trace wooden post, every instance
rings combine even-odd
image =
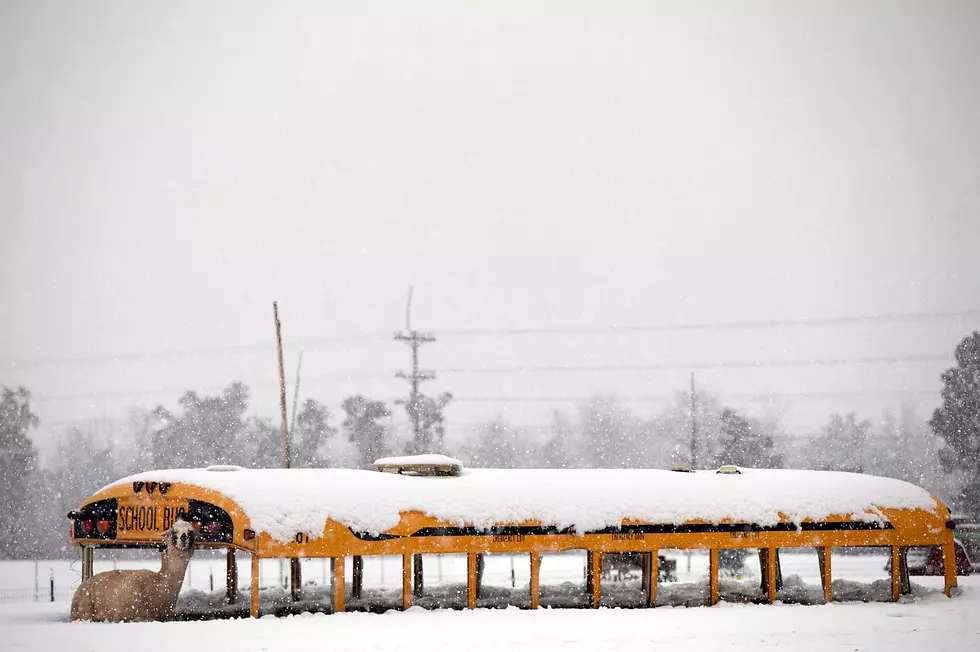
[[[591,551],[587,551],[585,575],[585,581],[586,593],[591,596],[593,589],[593,577],[592,568],[594,561],[593,553]]]
[[[535,609],[539,608],[540,594],[539,578],[540,574],[540,556],[538,552],[530,552],[530,601],[531,609]]]
[[[476,584],[477,598],[482,597],[482,582],[485,565],[484,554],[477,554],[477,579]]]
[[[764,595],[767,591],[768,583],[768,565],[767,561],[768,557],[768,548],[759,548],[758,553],[760,569],[760,576],[761,580],[760,585],[760,589]]]
[[[907,555],[908,547],[900,547],[900,592],[904,595],[911,595],[911,585],[908,568],[907,559]]]
[[[783,578],[781,566],[781,556],[779,548],[773,548],[773,552],[775,559],[775,571],[776,591],[782,589],[783,585]]]
[[[252,618],[259,618],[259,601],[260,559],[258,555],[253,552],[251,567],[251,593],[250,614]]]
[[[278,365],[280,384],[280,398],[282,429],[284,452],[284,468],[288,469],[291,465],[291,460],[290,439],[288,430],[285,381],[283,361],[283,357],[281,333],[281,326],[278,314],[277,302],[273,301],[277,346]]]
[[[591,571],[591,608],[597,608],[600,606],[601,596],[601,583],[602,553],[590,551],[588,554],[592,556]]]
[[[422,555],[417,554],[413,556],[413,565],[414,569],[413,573],[414,585],[414,597],[422,597],[423,593],[423,564]]]
[[[226,553],[226,596],[227,604],[236,604],[237,600],[238,582],[238,573],[236,557],[236,550],[233,548],[229,548]]]
[[[899,547],[894,545],[890,547],[890,565],[891,595],[892,601],[898,601],[900,597],[901,582],[900,581],[901,570],[900,557],[900,551]]]
[[[88,545],[82,545],[82,580],[83,582],[92,577],[94,573],[94,550],[92,546]]]
[[[344,612],[346,607],[345,598],[346,600],[345,571],[345,557],[336,557],[334,560],[334,596],[333,601],[334,613]]]
[[[470,609],[475,609],[477,605],[477,575],[478,555],[473,553],[467,553],[467,607]]]
[[[830,546],[816,547],[825,602],[829,604],[833,601],[831,555],[832,549]]]
[[[719,600],[719,553],[718,549],[713,548],[709,550],[709,584],[710,588],[709,605],[715,605]]]
[[[656,607],[657,591],[659,580],[659,550],[656,549],[651,552],[650,565],[650,580],[648,586],[648,605],[652,607]]]
[[[290,558],[290,577],[291,599],[295,602],[299,600],[301,596],[302,578],[302,572],[300,560],[299,558]]]
[[[777,548],[768,548],[766,551],[766,571],[767,585],[766,589],[767,593],[767,599],[770,604],[774,603],[776,599],[777,585],[778,581],[777,574]]]
[[[402,554],[402,606],[403,610],[409,609],[412,605],[412,554]]]
[[[944,568],[945,583],[944,594],[948,597],[952,597],[952,589],[957,586],[956,565],[954,544],[950,543],[941,546]]]
[[[355,598],[360,599],[362,591],[363,579],[363,567],[364,565],[362,556],[353,556],[353,570],[352,597]]]
[[[641,557],[641,590],[645,596],[648,595],[649,587],[651,561],[650,560],[650,552],[639,553]]]

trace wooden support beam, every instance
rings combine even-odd
[[[540,554],[536,552],[530,552],[530,603],[531,609],[538,609],[540,600],[540,587],[539,583],[540,571]]]
[[[82,545],[82,580],[83,582],[92,577],[94,573],[94,550],[93,546],[87,545]]]
[[[250,614],[252,618],[259,618],[259,596],[260,574],[260,559],[258,555],[253,552],[251,563],[251,579]]]
[[[945,582],[944,593],[947,597],[952,597],[952,589],[957,586],[956,566],[954,545],[950,543],[941,546],[944,569]]]
[[[890,547],[890,567],[891,595],[892,601],[898,601],[900,597],[901,585],[900,574],[901,576],[900,548],[894,545]]]
[[[645,596],[648,595],[650,575],[650,570],[651,564],[649,551],[640,553],[641,563],[641,590]]]
[[[601,583],[602,553],[597,551],[589,551],[589,555],[592,557],[591,568],[591,608],[597,608],[600,606],[601,598]]]
[[[911,595],[911,585],[908,568],[907,555],[908,547],[900,547],[900,592],[904,595]]]
[[[832,578],[831,547],[826,546],[816,548],[820,571],[822,588],[823,588],[825,604],[833,601]]]
[[[334,613],[344,612],[346,608],[345,560],[345,557],[334,557],[333,580],[334,587],[333,604],[333,609]]]
[[[409,609],[412,605],[412,554],[402,554],[402,606],[403,610]]]
[[[768,557],[768,548],[759,548],[757,552],[758,552],[760,571],[760,589],[765,596],[769,582],[768,579],[768,565],[767,561]]]
[[[352,568],[353,573],[352,586],[352,598],[361,599],[363,584],[363,572],[364,564],[362,556],[353,556],[352,561],[353,561]]]
[[[475,609],[477,605],[478,559],[478,555],[473,553],[467,553],[467,607],[470,609]]]
[[[484,554],[477,554],[477,571],[476,590],[478,599],[482,597],[482,583],[485,565]]]
[[[592,569],[594,561],[594,556],[591,551],[587,551],[585,575],[585,583],[586,593],[591,597],[593,590],[593,574]]]
[[[423,562],[421,553],[413,556],[413,576],[414,586],[413,593],[415,597],[422,597],[424,588],[423,577]]]
[[[238,573],[236,557],[236,550],[233,548],[229,548],[226,553],[226,598],[227,604],[236,604],[237,600],[238,582]]]
[[[709,583],[710,587],[709,604],[714,606],[719,600],[719,550],[713,548],[709,550]]]
[[[293,602],[299,601],[301,596],[302,578],[300,559],[296,558],[289,558],[290,572],[290,588],[291,598]]]
[[[783,588],[783,578],[781,566],[781,556],[779,548],[773,548],[775,560],[775,567],[776,589],[777,591]]]
[[[656,549],[651,552],[650,565],[650,580],[648,586],[648,605],[652,607],[656,607],[657,591],[659,580],[659,551]]]
[[[766,551],[766,567],[767,587],[766,585],[767,600],[770,604],[775,602],[778,582],[777,567],[777,548],[768,548]]]

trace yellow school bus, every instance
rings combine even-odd
[[[658,551],[665,549],[708,549],[710,604],[719,600],[719,550],[746,548],[759,550],[765,600],[776,599],[778,549],[809,547],[817,550],[825,601],[833,601],[831,555],[832,547],[889,547],[893,600],[909,590],[904,551],[911,546],[940,546],[943,556],[946,596],[956,585],[952,521],[945,505],[925,490],[898,480],[849,473],[725,468],[714,470],[518,470],[464,469],[458,461],[438,456],[379,459],[375,471],[343,469],[247,469],[236,467],[152,471],[125,478],[101,490],[70,514],[72,543],[82,548],[83,579],[92,573],[92,550],[97,547],[160,547],[160,535],[181,515],[196,525],[199,546],[228,549],[227,595],[233,602],[237,589],[236,551],[251,555],[251,616],[259,616],[259,560],[270,558],[291,559],[293,599],[300,595],[300,558],[330,558],[334,575],[333,611],[346,609],[345,563],[350,557],[354,572],[353,593],[359,597],[364,555],[396,555],[402,557],[402,607],[408,608],[422,581],[421,554],[467,554],[467,606],[476,607],[481,556],[488,553],[530,554],[530,607],[539,607],[539,555],[583,548],[587,554],[586,588],[591,606],[600,606],[602,557],[611,553],[634,553],[642,559],[646,605],[656,604]]]

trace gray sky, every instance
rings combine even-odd
[[[415,283],[414,327],[435,331],[584,328],[980,310],[980,4],[973,2],[382,3],[6,2],[0,7],[0,270],[4,310],[0,325],[0,383],[28,385],[49,428],[72,419],[120,418],[131,405],[173,404],[181,388],[209,389],[241,379],[253,386],[255,410],[272,417],[277,399],[271,301],[281,303],[290,377],[303,348],[304,394],[332,404],[357,391],[388,400],[406,391],[390,372],[408,364],[408,348],[389,339],[403,325],[407,286]],[[952,320],[803,327],[535,335],[444,335],[423,350],[423,366],[435,369],[570,365],[673,364],[948,354],[980,321],[976,314]],[[925,414],[939,396],[890,393],[938,389],[943,360],[883,365],[699,369],[699,383],[757,414],[764,406],[743,393],[810,394],[777,400],[789,427],[813,430],[835,410],[856,410],[871,418],[911,397]],[[598,391],[661,396],[688,385],[688,369],[634,372],[443,375],[425,388],[471,398],[587,395]],[[449,419],[468,424],[505,410],[517,422],[546,424],[556,403],[461,402],[450,407]],[[658,403],[631,403],[643,415]]]

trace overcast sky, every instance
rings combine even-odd
[[[442,374],[425,389],[456,393],[449,421],[473,423],[503,412],[517,422],[544,424],[562,403],[466,402],[465,398],[668,394],[689,384],[689,364],[950,355],[958,340],[980,326],[980,314],[912,322],[539,335],[449,335],[449,331],[713,324],[879,314],[940,313],[980,309],[980,2],[474,2],[354,3],[49,2],[8,0],[0,4],[0,383],[29,386],[50,429],[73,419],[120,418],[133,405],[173,404],[182,389],[212,390],[239,378],[253,386],[255,411],[274,417],[277,397],[271,302],[278,299],[285,330],[288,376],[304,350],[302,394],[333,404],[356,392],[390,400],[407,390],[391,373],[409,364],[409,350],[390,336],[403,327],[407,286],[414,283],[413,325],[440,337],[422,350],[423,367],[434,369],[579,365],[675,365],[679,368],[639,371]],[[856,410],[872,419],[910,397],[925,415],[938,402],[939,374],[950,363],[936,359],[868,365],[695,369],[699,383],[753,413],[765,408],[744,394],[775,393],[786,425],[814,430],[834,411]],[[659,403],[630,403],[642,415]]]

